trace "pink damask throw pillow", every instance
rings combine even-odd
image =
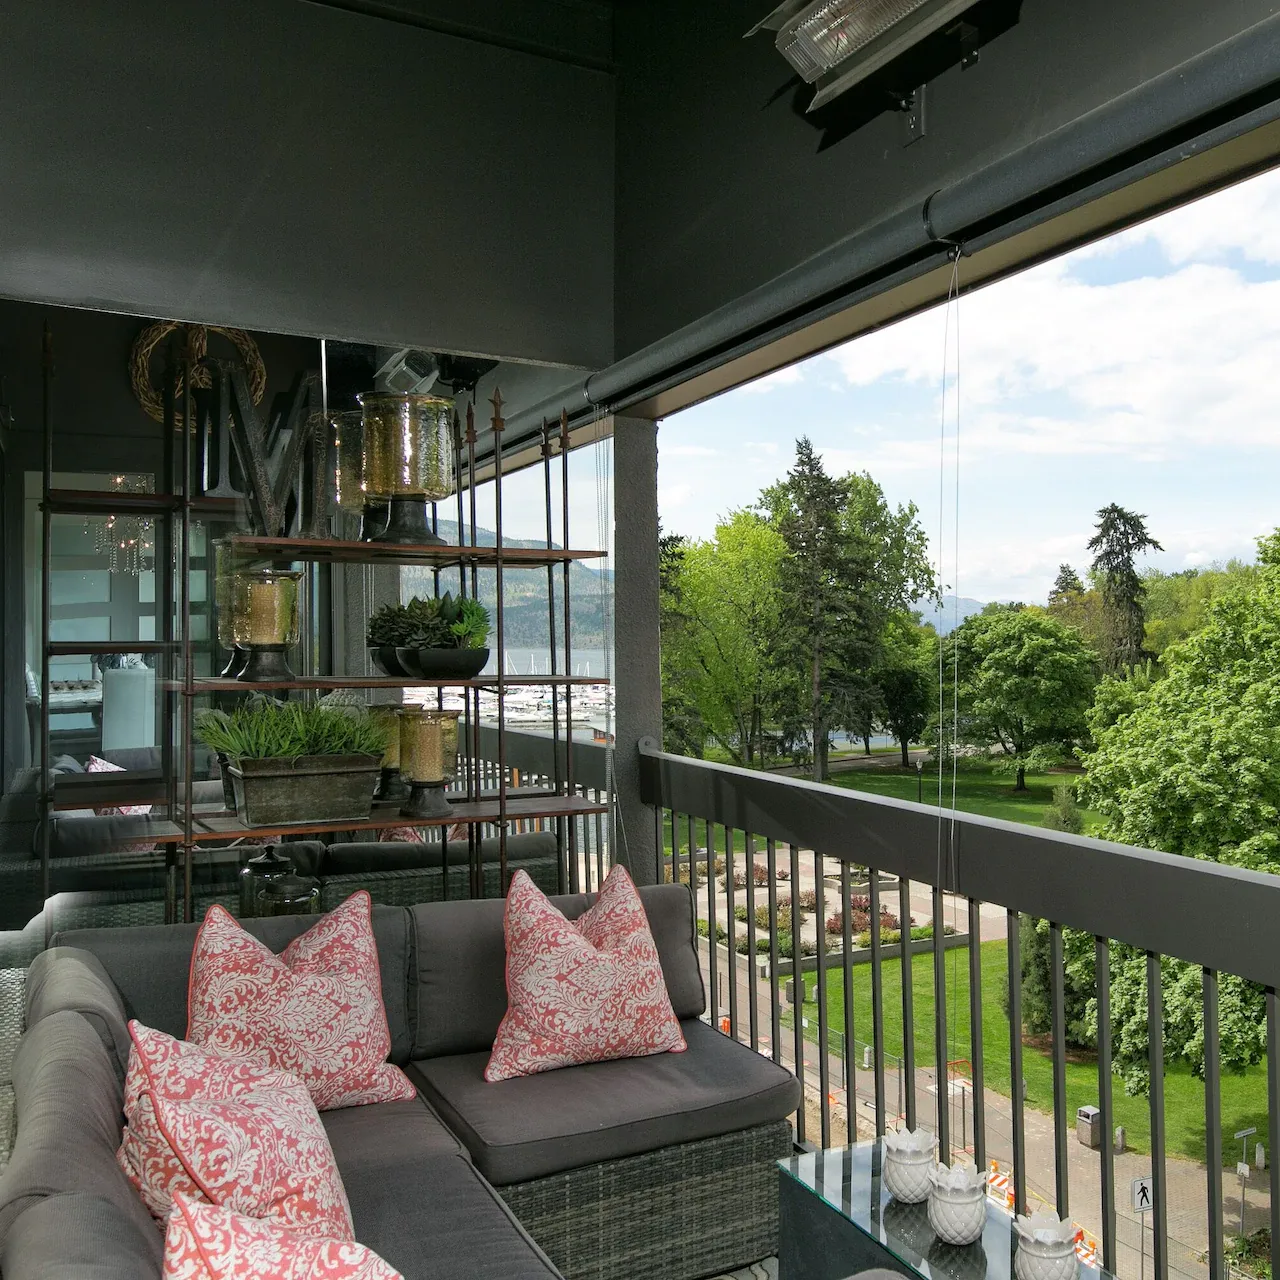
[[[117,1159],[154,1217],[165,1222],[179,1193],[310,1235],[351,1239],[353,1232],[347,1199],[327,1134],[303,1085],[287,1073],[227,1058],[131,1021],[128,1028],[133,1041],[124,1090],[125,1127]]]
[[[404,1276],[364,1246],[352,1241],[311,1237],[231,1211],[204,1204],[178,1194],[166,1229],[163,1280],[399,1280]]]
[[[604,883],[596,903],[576,921],[569,921],[521,870],[514,874],[507,897],[504,922],[507,956],[508,1010],[499,1028],[484,1078],[495,1082],[572,1065],[685,1050],[686,1044],[669,998],[659,957],[638,892],[624,868],[616,866]]]
[[[111,806],[97,808],[93,811],[99,816],[145,816],[151,813],[152,808],[150,804]],[[87,763],[86,772],[90,774],[125,772],[124,768],[91,754]],[[115,851],[120,852],[146,853],[154,851],[157,846],[155,842],[141,841],[124,842],[117,846]]]
[[[378,955],[372,928],[370,895],[362,889],[296,939],[278,956],[250,934],[221,906],[211,905],[197,937],[190,967],[188,1039],[228,1056],[291,1072],[302,1080],[319,1110],[415,1098],[416,1090],[401,1070],[387,1063],[391,1042],[382,993]]]

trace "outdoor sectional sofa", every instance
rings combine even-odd
[[[562,1274],[572,1280],[677,1280],[716,1274],[776,1252],[776,1160],[793,1150],[789,1117],[801,1100],[794,1075],[701,1022],[706,998],[695,948],[693,904],[686,886],[641,888],[672,1003],[689,1045],[686,1052],[567,1068],[494,1085],[481,1075],[506,1004],[502,901],[482,900],[375,908],[373,916],[393,1053],[420,1091],[418,1100],[322,1112],[350,1202],[357,1237],[413,1280],[535,1280]],[[185,1035],[187,978],[196,925],[76,931],[62,935],[30,966],[25,1030],[13,1065],[16,1129],[12,1160],[0,1183],[0,1271],[7,1280],[144,1280],[161,1272],[161,1235],[115,1161],[130,1017],[175,1036]],[[303,916],[244,922],[277,953],[313,921]],[[567,916],[577,918],[591,899],[577,894],[552,899]]]

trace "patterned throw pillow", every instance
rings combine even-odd
[[[132,1021],[128,1027],[133,1041],[124,1090],[125,1127],[117,1159],[154,1217],[163,1223],[171,1210],[174,1195],[180,1193],[311,1235],[351,1239],[353,1232],[347,1199],[328,1138],[315,1108],[302,1084],[287,1073],[228,1059]]]
[[[163,1280],[399,1280],[404,1280],[402,1275],[366,1247],[355,1242],[306,1236],[232,1211],[204,1204],[178,1194],[168,1222],[165,1244]]]
[[[687,1046],[672,1008],[657,951],[639,895],[625,869],[616,865],[606,880],[595,904],[574,923],[557,910],[523,870],[515,873],[507,896],[504,923],[507,954],[508,1010],[498,1031],[484,1078],[494,1082],[566,1066],[614,1059],[684,1051]]]
[[[417,1091],[400,1069],[386,1062],[392,1044],[383,1001],[377,949],[372,930],[370,894],[362,889],[288,945],[280,957],[245,931],[228,912],[216,904],[210,907],[197,937],[190,966],[188,1039],[227,1056],[293,1073],[301,1079],[319,1110],[414,1098]]]

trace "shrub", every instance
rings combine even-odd
[[[1083,834],[1084,822],[1083,816],[1076,802],[1075,791],[1070,785],[1063,783],[1055,786],[1053,794],[1053,803],[1045,810],[1041,825],[1047,829],[1074,834]]]
[[[749,914],[746,905],[738,905],[734,907],[734,913],[735,919],[746,924],[748,920]]]
[[[812,911],[816,910],[817,904],[817,899],[815,890],[809,889],[802,889],[796,896],[799,907],[802,911]]]

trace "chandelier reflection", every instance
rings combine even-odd
[[[154,558],[154,519],[149,516],[139,516],[122,513],[114,513],[100,520],[85,518],[85,534],[93,533],[95,555],[106,556],[109,572],[140,576],[145,562]],[[146,494],[154,491],[151,477],[118,474],[111,477],[109,492],[128,494]]]

